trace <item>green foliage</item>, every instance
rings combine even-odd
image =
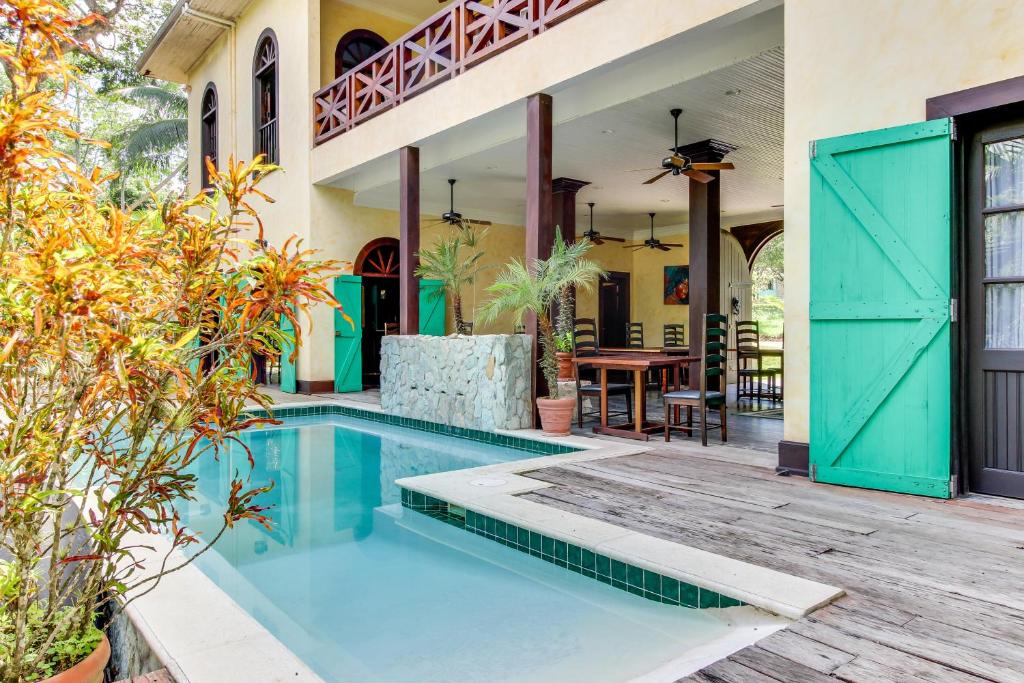
[[[442,286],[436,291],[437,296],[447,295],[452,304],[456,334],[466,334],[468,330],[463,318],[462,303],[462,287],[473,283],[476,277],[484,267],[479,263],[484,254],[480,246],[481,241],[486,234],[486,230],[478,234],[469,226],[460,226],[455,234],[439,238],[431,249],[419,251],[417,255],[420,262],[414,273],[420,278],[440,280]]]
[[[757,256],[751,274],[753,285],[753,319],[759,322],[759,329],[762,339],[771,340],[781,340],[783,333],[783,299],[779,296],[784,290],[784,235],[780,235],[769,242]]]
[[[493,320],[505,312],[510,312],[519,320],[527,313],[534,313],[537,317],[542,356],[540,364],[552,399],[558,398],[556,349],[558,344],[556,331],[550,316],[551,307],[568,287],[588,291],[607,273],[599,264],[584,258],[593,245],[589,240],[567,243],[562,237],[561,229],[556,227],[556,234],[550,258],[527,265],[517,259],[511,261],[488,288],[492,298],[482,307],[481,318],[486,321]]]
[[[574,351],[573,332],[571,331],[556,334],[555,341],[556,351],[564,353],[570,353]]]
[[[87,628],[81,634],[71,628],[73,614],[71,608],[63,608],[50,616],[39,602],[30,605],[26,612],[28,632],[34,636],[25,648],[25,659],[32,670],[23,680],[28,681],[38,681],[46,679],[77,664],[91,654],[102,640],[103,632],[95,626],[95,614]],[[0,662],[10,661],[15,647],[13,612],[0,611]],[[59,626],[64,624],[62,633],[51,639],[49,628],[55,623]],[[11,566],[7,563],[0,563],[0,573],[9,573]]]

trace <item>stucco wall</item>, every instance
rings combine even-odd
[[[808,312],[809,290],[809,176],[808,146],[809,140],[924,120],[926,98],[1024,74],[1024,43],[1020,37],[1020,26],[1024,24],[1024,3],[1014,0],[858,0],[787,0],[785,7],[785,216],[787,237],[785,245],[786,402],[785,439],[806,442],[808,438],[809,348]]]
[[[252,68],[257,41],[265,28],[274,29],[279,47],[279,135],[280,163],[287,171],[268,178],[261,189],[279,201],[273,204],[256,203],[266,228],[266,239],[278,245],[292,233],[308,239],[310,220],[310,132],[307,125],[293,125],[297,121],[310,121],[312,101],[309,96],[320,74],[312,74],[310,52],[317,47],[309,41],[320,32],[317,8],[312,2],[289,0],[265,0],[253,4],[207,53],[189,74],[189,167],[190,190],[197,191],[199,176],[199,108],[206,83],[214,82],[218,91],[218,150],[220,166],[224,168],[232,155],[241,161],[253,158],[253,109]]]
[[[337,0],[320,0],[320,29],[321,33],[319,67],[319,78],[321,87],[334,80],[335,58],[335,49],[340,38],[349,31],[358,28],[371,30],[390,42],[395,41],[414,26],[413,25]]]
[[[381,237],[399,238],[399,214],[394,211],[356,206],[352,192],[320,186],[312,186],[312,233],[311,242],[324,258],[353,262],[362,248],[370,240]],[[476,311],[488,297],[485,291],[510,257],[523,257],[525,250],[525,230],[520,226],[495,224],[488,228],[480,246],[486,254],[480,261],[486,268],[471,286],[463,291],[463,309],[465,320],[475,322],[474,334],[512,333],[514,321],[506,315],[487,325],[478,323]],[[314,324],[310,340],[311,352],[300,352],[299,379],[324,380],[333,378],[333,352],[321,353],[319,349],[333,349],[333,314],[328,307],[318,307],[313,313]],[[448,226],[440,223],[437,215],[422,215],[421,249],[430,248],[437,239],[450,231]],[[453,331],[452,316],[448,312],[449,333]]]
[[[664,266],[689,264],[688,233],[684,231],[657,236],[662,242],[683,244],[684,248],[676,248],[666,252],[647,249],[634,251],[623,249],[623,244],[609,243],[593,248],[590,255],[608,271],[622,271],[631,273],[630,307],[632,320],[644,322],[646,346],[662,345],[664,324],[681,323],[685,325],[686,339],[690,339],[689,305],[665,305],[663,296]],[[737,240],[723,233],[721,248],[721,310],[728,311],[732,295],[740,299],[740,315],[735,319],[751,319],[751,289],[744,284],[749,281],[749,272]],[[597,318],[598,308],[596,291],[578,296],[577,310],[579,317]]]

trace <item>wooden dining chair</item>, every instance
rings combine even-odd
[[[577,398],[577,423],[582,428],[585,416],[600,415],[600,402],[602,391],[600,383],[600,372],[585,363],[577,364],[576,378]],[[596,320],[589,318],[579,318],[574,321],[573,338],[574,354],[576,358],[601,355],[598,343]],[[609,411],[608,417],[625,415],[628,422],[632,422],[632,383],[609,382],[607,386],[608,396],[625,395],[625,411]],[[584,411],[582,398],[596,398],[598,402],[598,411]],[[582,376],[586,371],[590,384],[582,384]]]
[[[736,326],[737,372],[737,402],[742,398],[756,399],[759,403],[762,398],[775,397],[775,379],[777,374],[775,370],[763,368],[763,360],[760,352],[759,323],[755,321],[737,321]],[[764,381],[768,384],[767,396],[764,389]]]
[[[627,325],[627,346],[630,348],[645,348],[644,337],[644,330],[642,322],[629,322]]]
[[[664,325],[663,340],[663,346],[668,348],[679,347],[684,347],[685,343],[684,324],[678,323],[670,323]]]
[[[673,428],[690,434],[699,429],[703,446],[707,446],[707,434],[710,429],[720,429],[722,441],[727,443],[727,412],[725,387],[728,338],[728,317],[720,314],[705,314],[701,348],[700,378],[699,387],[664,393],[664,435],[666,443],[670,441],[670,435]],[[676,407],[686,407],[686,425],[680,422],[674,424],[671,420]],[[719,417],[718,424],[708,424],[708,410],[717,410]],[[693,411],[696,407],[700,426],[693,426]]]

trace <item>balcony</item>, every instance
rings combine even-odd
[[[314,144],[318,145],[347,131],[367,120],[440,83],[455,77],[485,60],[539,34],[602,0],[459,0],[424,22],[397,41],[333,81],[314,94]]]

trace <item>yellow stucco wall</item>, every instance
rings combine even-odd
[[[589,255],[609,271],[629,272],[631,276],[630,303],[632,320],[644,322],[645,345],[656,346],[663,344],[664,324],[681,323],[685,326],[686,340],[690,338],[689,306],[664,304],[664,266],[689,264],[689,246],[688,233],[683,231],[657,236],[662,242],[683,244],[683,248],[675,248],[667,252],[645,249],[635,251],[623,248],[621,243],[607,243],[593,248]],[[729,287],[749,280],[749,272],[737,241],[723,232],[721,268],[721,305],[724,312],[733,294],[741,300],[741,320],[751,316],[750,287]],[[597,290],[577,296],[577,312],[580,317],[598,318]]]
[[[1024,71],[1024,42],[1020,38],[1020,26],[1024,24],[1024,4],[1016,0],[857,0],[787,0],[785,7],[785,153],[786,289],[785,312],[786,340],[786,402],[785,439],[807,442],[809,430],[808,302],[809,298],[809,177],[808,144],[810,140],[924,120],[926,98],[1022,75]]]
[[[317,20],[308,3],[285,0],[267,0],[253,5],[238,20],[234,29],[226,31],[189,74],[189,178],[191,192],[198,189],[199,169],[199,108],[206,84],[213,81],[218,90],[218,151],[221,168],[225,166],[232,155],[237,159],[248,160],[253,157],[253,114],[252,67],[257,41],[265,28],[274,29],[279,47],[279,135],[280,163],[287,171],[270,177],[260,189],[280,201],[272,204],[257,202],[269,242],[280,243],[292,233],[308,239],[310,220],[309,196],[311,185],[309,172],[310,132],[306,126],[288,125],[293,121],[309,121],[311,116],[311,101],[308,95],[316,77],[310,70],[309,37]]]
[[[409,24],[338,0],[321,0],[320,7],[320,87],[334,80],[335,50],[339,39],[348,32],[358,28],[371,30],[392,43],[413,27]]]

